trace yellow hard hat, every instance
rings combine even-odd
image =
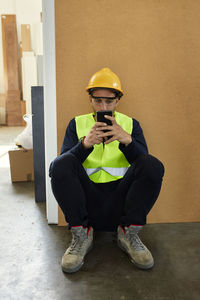
[[[86,91],[89,91],[90,89],[101,88],[106,88],[118,91],[121,96],[123,95],[123,90],[122,90],[120,81],[118,76],[114,73],[108,68],[104,68],[94,74],[89,81],[89,83],[87,87],[86,86]]]

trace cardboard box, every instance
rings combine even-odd
[[[33,157],[33,150],[26,150],[22,148],[17,147],[9,151],[10,168],[11,178],[12,182],[27,181],[34,181],[34,176]]]

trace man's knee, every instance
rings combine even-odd
[[[73,170],[78,161],[76,157],[72,154],[67,154],[65,153],[55,158],[51,163],[49,169],[49,176],[55,178],[62,177],[65,172],[66,174],[66,171],[70,171],[72,168]]]
[[[158,159],[152,155],[148,154],[149,155],[142,155],[137,158],[135,162],[136,168],[136,172],[142,173],[142,176],[146,176],[148,177],[152,180],[157,182],[158,181],[162,180],[162,178],[164,175],[165,169],[163,163]]]

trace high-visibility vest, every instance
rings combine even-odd
[[[94,149],[83,163],[83,167],[84,167],[89,177],[93,182],[100,183],[108,182],[117,180],[123,177],[128,169],[130,165],[124,155],[119,149],[119,142],[116,140],[108,144],[104,144],[102,143],[98,145],[96,144],[94,145]],[[87,135],[95,123],[94,112],[89,114],[82,115],[75,117],[76,125],[76,129],[78,140]],[[118,112],[114,112],[115,120],[127,133],[131,134],[133,127],[133,122],[131,118],[123,114]]]

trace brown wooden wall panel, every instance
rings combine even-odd
[[[200,95],[199,81],[200,75],[200,37],[199,33],[200,23],[200,1],[192,1],[182,0],[166,1],[152,0],[148,1],[134,0],[121,1],[117,0],[96,0],[76,1],[55,0],[56,31],[56,62],[58,154],[60,150],[66,127],[70,119],[79,114],[90,112],[91,110],[85,88],[92,74],[103,67],[108,67],[118,74],[121,79],[124,95],[118,107],[119,111],[139,120],[144,132],[149,148],[149,152],[157,157],[164,163],[166,171],[160,196],[148,217],[148,223],[167,222],[200,222],[200,204],[199,200],[200,190],[199,180],[200,176],[200,136],[199,132],[200,124],[200,107],[199,103]]]
[[[2,25],[2,35],[3,47],[4,69],[5,84],[6,98],[6,121],[7,125],[17,126],[22,124],[22,119],[20,98],[19,79],[18,56],[18,45],[16,23],[16,15],[1,15]]]

